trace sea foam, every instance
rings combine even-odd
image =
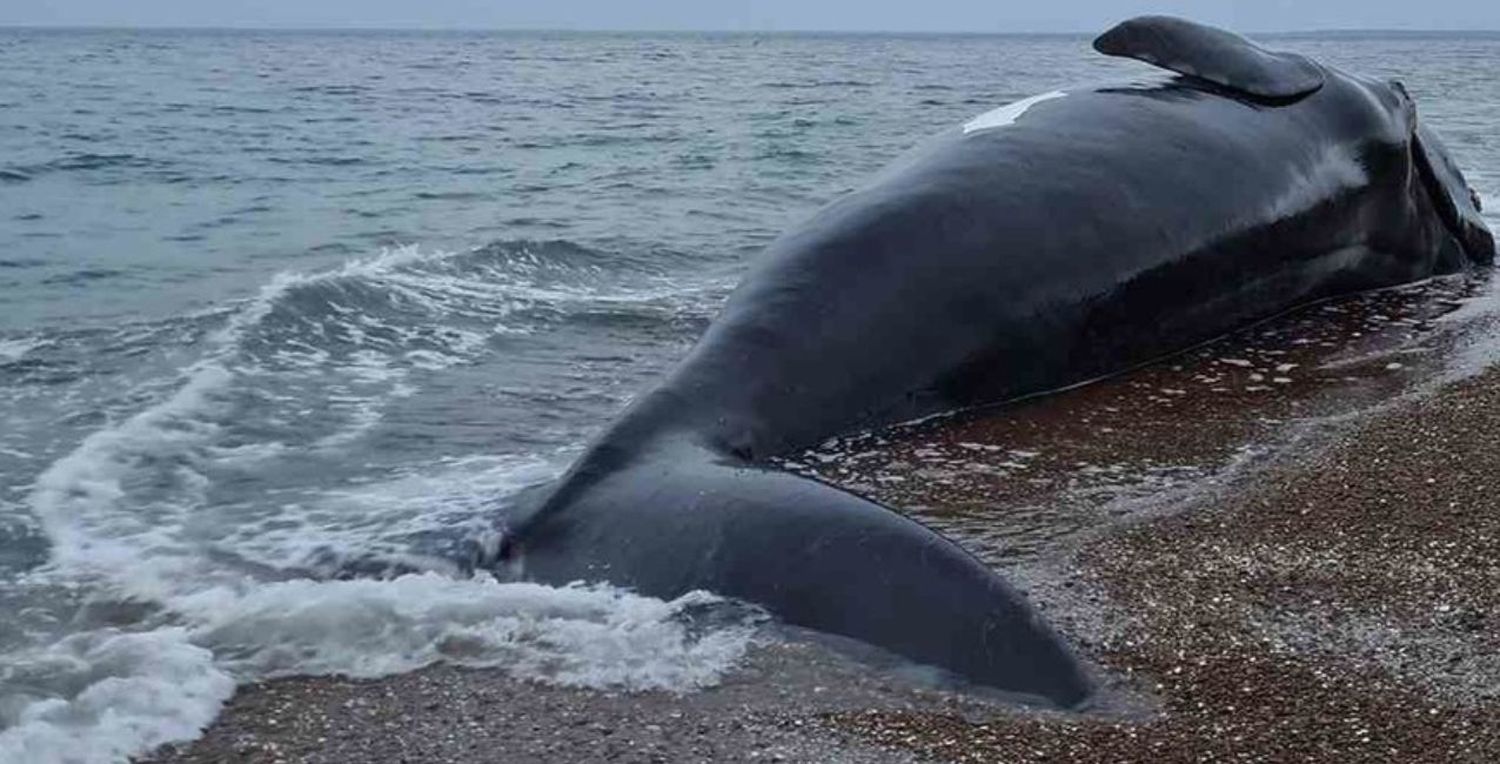
[[[554,476],[570,454],[482,455],[411,465],[385,479],[360,485],[329,485],[280,505],[270,499],[230,527],[213,498],[216,478],[341,446],[379,423],[383,405],[410,392],[410,372],[461,364],[485,350],[485,332],[524,330],[524,323],[505,321],[524,305],[564,301],[606,305],[638,299],[455,266],[455,256],[405,249],[320,274],[283,274],[221,318],[199,355],[155,401],[94,431],[40,473],[29,490],[28,508],[52,545],[49,563],[15,582],[31,599],[17,629],[33,637],[0,653],[0,762],[116,762],[169,742],[192,739],[216,717],[238,683],[291,675],[384,676],[443,662],[500,669],[513,676],[571,686],[685,692],[717,682],[754,640],[759,614],[700,591],[667,602],[604,586],[551,587],[456,575],[452,566],[381,580],[315,580],[304,563],[317,556],[399,555],[403,544],[430,534],[487,533],[486,512],[510,493]],[[320,436],[296,443],[275,438],[275,409],[258,409],[266,437],[250,441],[235,432],[245,400],[305,406],[305,397],[323,395],[344,411]],[[476,320],[432,330],[393,318],[401,309],[427,316],[465,314]],[[366,300],[400,303],[386,316],[348,303],[362,289]]]

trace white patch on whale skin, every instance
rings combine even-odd
[[[964,124],[963,129],[965,134],[977,131],[1005,127],[1015,123],[1017,119],[1033,106],[1039,103],[1064,97],[1068,94],[1060,90],[1034,96],[992,110],[976,117]]]

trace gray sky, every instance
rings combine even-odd
[[[1062,31],[1096,32],[1125,17],[1149,12],[1177,14],[1247,32],[1346,28],[1500,30],[1500,0],[1158,0],[1152,3],[1139,0],[836,0],[3,0],[0,4],[0,25],[367,27],[784,30],[883,30],[995,32]]]

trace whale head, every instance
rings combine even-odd
[[[1399,81],[1391,81],[1389,85],[1405,103],[1410,126],[1411,158],[1419,183],[1417,192],[1423,195],[1435,211],[1444,228],[1460,245],[1469,265],[1487,265],[1493,262],[1496,252],[1495,240],[1483,217],[1483,203],[1479,193],[1468,182],[1437,133],[1417,116],[1416,110],[1406,89]]]

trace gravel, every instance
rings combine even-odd
[[[840,441],[787,460],[786,466],[897,505],[950,534],[1016,581],[1091,663],[1104,689],[1092,707],[1067,713],[1021,709],[858,662],[823,643],[768,637],[721,686],[689,695],[612,693],[515,681],[500,671],[438,667],[385,679],[289,678],[244,686],[200,741],[156,752],[153,762],[830,761],[1288,761],[1495,762],[1500,753],[1500,370],[1432,388],[1458,338],[1438,318],[1472,297],[1473,282],[1449,281],[1315,308],[1126,376],[1040,401]]]
[[[1011,713],[976,722],[941,713],[868,711],[831,714],[824,721],[834,728],[932,759],[959,761],[1291,761],[1500,762],[1500,474],[1500,372],[1491,372],[1347,429],[1322,448],[1298,452],[1163,516],[1086,543],[1071,558],[1073,600],[1104,609],[1086,622],[1113,621],[1108,636],[1085,649],[1106,671],[1159,698],[1161,713],[1137,722],[1090,718],[1037,719]]]

